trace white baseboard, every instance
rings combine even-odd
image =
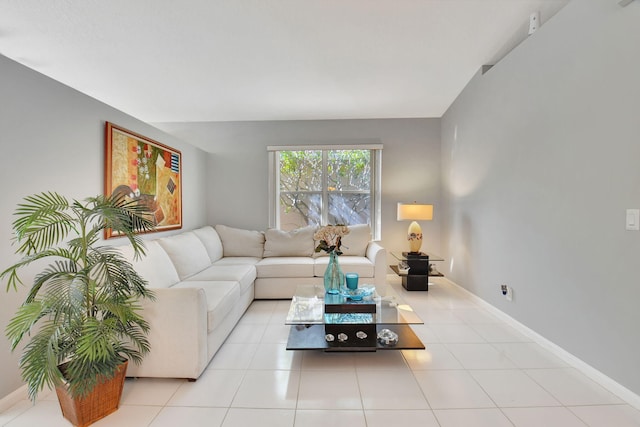
[[[593,367],[562,348],[516,320],[510,316],[466,289],[452,281],[446,278],[439,278],[454,286],[466,294],[481,306],[503,321],[530,338],[536,343],[540,345],[571,366],[575,368],[600,385],[636,409],[640,410],[640,396],[623,386]]]
[[[5,411],[13,406],[20,401],[28,399],[28,393],[27,386],[25,385],[18,389],[1,399],[0,400],[0,413]]]

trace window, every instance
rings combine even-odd
[[[270,227],[289,230],[311,225],[340,224],[352,225],[366,223],[370,225],[375,239],[379,239],[380,229],[380,185],[381,145],[368,145],[364,146],[339,146],[269,147],[270,159]]]

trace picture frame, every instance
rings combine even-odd
[[[154,140],[106,121],[105,130],[105,195],[122,194],[126,197],[148,206],[153,213],[153,219],[156,232],[178,229],[182,228],[182,155],[180,151]],[[119,234],[110,229],[105,229],[105,238],[118,237]]]

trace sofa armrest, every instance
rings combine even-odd
[[[375,241],[370,241],[367,247],[366,256],[374,265],[374,279],[375,285],[384,285],[386,282],[386,274],[387,270],[386,261],[386,252],[385,248]]]
[[[148,337],[150,345],[150,351],[144,358],[141,365],[129,364],[127,376],[136,377],[159,377],[196,379],[206,367],[208,361],[207,338],[207,304],[205,292],[200,288],[154,288],[155,301],[147,300],[142,301],[143,310],[142,315],[151,327]]]

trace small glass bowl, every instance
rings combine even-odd
[[[391,347],[395,346],[398,342],[399,337],[396,333],[388,329],[383,329],[378,332],[377,336],[378,342],[382,345],[387,347]]]

